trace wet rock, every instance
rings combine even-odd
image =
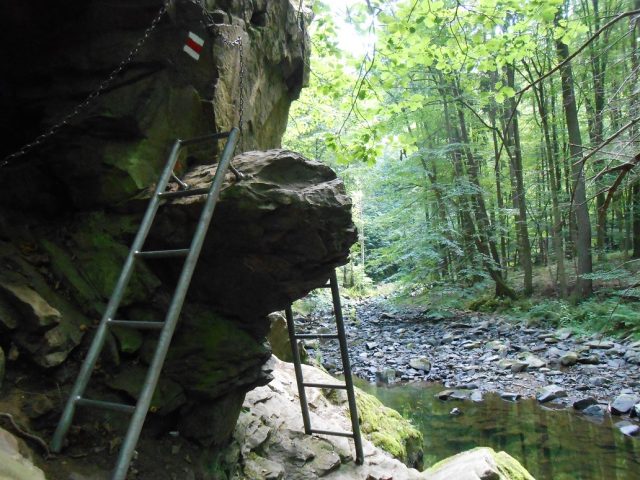
[[[488,349],[496,351],[502,350],[502,349],[506,348],[506,346],[502,341],[498,340],[493,340],[485,344]]]
[[[591,365],[597,365],[601,363],[601,360],[599,355],[595,354],[591,355],[580,355],[577,360],[577,363]]]
[[[635,405],[631,412],[631,416],[640,418],[640,403],[639,403]]]
[[[619,422],[615,424],[623,434],[627,436],[633,437],[640,436],[640,426],[637,425],[630,422],[625,421],[623,422]]]
[[[470,398],[471,392],[466,390],[444,390],[435,395],[439,400],[466,400]]]
[[[587,397],[573,402],[573,408],[579,411],[582,411],[589,407],[598,403],[596,399],[592,397]]]
[[[454,407],[449,413],[449,415],[454,416],[458,416],[462,414],[463,413],[458,407]]]
[[[376,382],[383,384],[391,384],[395,381],[396,377],[396,371],[391,368],[384,368],[386,369],[376,371]]]
[[[483,394],[480,390],[476,390],[471,393],[470,400],[472,400],[474,402],[482,402],[483,400]]]
[[[514,402],[520,399],[521,398],[521,394],[512,392],[500,392],[500,397],[505,400]]]
[[[418,358],[413,358],[409,361],[409,365],[413,368],[420,371],[426,372],[428,373],[431,369],[431,362],[425,357],[420,357]]]
[[[546,363],[546,362],[536,356],[532,354],[527,354],[523,356],[523,362],[526,363],[528,368],[531,369],[537,369],[545,367]]]
[[[640,400],[640,399],[637,395],[629,394],[621,394],[615,398],[613,402],[610,403],[609,407],[609,411],[614,415],[621,415],[629,413]]]
[[[605,413],[605,408],[599,405],[592,405],[582,410],[583,415],[584,414],[593,417],[603,417]]]
[[[614,347],[614,343],[612,341],[606,340],[592,340],[585,343],[585,345],[591,349],[596,349],[605,350],[610,349]]]
[[[605,385],[610,382],[609,381],[606,377],[600,376],[589,377],[589,383],[594,386],[601,386]]]
[[[566,366],[571,366],[576,364],[578,360],[578,354],[575,352],[571,351],[561,356],[560,361],[561,365]]]
[[[567,328],[563,328],[558,330],[554,333],[554,334],[557,338],[564,341],[571,337],[573,334],[572,330]]]
[[[563,388],[557,385],[547,385],[537,392],[536,398],[539,403],[544,403],[555,400],[559,398],[566,397],[567,393]]]
[[[497,365],[499,368],[504,369],[511,369],[514,364],[519,363],[516,360],[504,358],[499,360],[498,359]],[[526,363],[525,366],[526,368]]]
[[[367,342],[366,344],[366,348],[369,350],[371,350],[375,349],[378,345],[378,343],[376,342]]]

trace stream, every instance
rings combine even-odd
[[[373,394],[386,405],[400,412],[405,418],[409,418],[424,435],[425,466],[430,465],[458,452],[479,446],[486,446],[505,451],[520,461],[537,480],[640,480],[640,442],[636,439],[625,436],[612,426],[612,419],[607,415],[599,421],[577,414],[565,409],[554,409],[541,406],[533,399],[526,399],[515,402],[505,401],[496,394],[487,394],[482,402],[460,401],[441,401],[434,396],[442,389],[442,385],[421,383],[406,384],[390,387],[378,386],[359,380],[356,385]],[[463,414],[451,416],[449,412],[456,406]]]
[[[385,299],[344,302],[346,335],[356,384],[411,420],[424,435],[425,467],[466,449],[483,445],[505,451],[517,459],[539,480],[640,480],[640,427],[633,411],[613,416],[606,409],[623,398],[640,399],[640,342],[629,339],[623,341],[595,336],[576,336],[570,331],[527,326],[492,315],[459,312],[445,320],[433,316],[425,309],[394,309]],[[338,346],[332,341],[307,341],[304,346],[309,354],[320,359],[329,372],[339,376],[342,372]],[[324,307],[296,319],[298,332],[330,332],[336,327],[331,307]],[[554,393],[542,401],[540,394],[550,387]],[[440,400],[444,389],[453,394]],[[589,408],[572,406],[588,401]],[[455,407],[462,412],[458,415],[449,414]]]

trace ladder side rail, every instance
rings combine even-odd
[[[364,463],[364,458],[362,442],[354,388],[346,338],[337,278],[335,270],[331,273],[330,280],[331,290],[334,307],[334,311],[343,367],[350,415],[352,426],[352,430],[356,453],[356,464],[360,465]]]
[[[305,434],[310,435],[312,432],[310,418],[301,365],[300,353],[298,347],[291,304],[285,308],[285,313],[292,353],[297,386],[299,395],[299,399],[301,408]]]
[[[115,315],[133,271],[135,260],[135,253],[141,250],[143,246],[160,203],[159,193],[165,190],[174,168],[182,142],[176,139],[153,196],[150,201],[139,229],[131,247],[120,275],[107,306],[72,390],[68,398],[62,415],[52,439],[51,450],[56,453],[61,451],[64,439],[73,419],[75,411],[76,402],[83,394],[89,381],[93,370],[101,352],[107,335],[108,321]]]
[[[225,175],[231,163],[233,153],[238,136],[238,128],[233,128],[230,132],[215,174],[212,184],[190,247],[190,252],[186,259],[175,291],[165,319],[165,324],[160,335],[157,346],[133,415],[114,470],[112,480],[124,480],[156,387],[186,295],[215,207],[223,185]]]

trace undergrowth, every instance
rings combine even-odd
[[[494,297],[491,283],[487,282],[466,288],[452,285],[434,284],[427,286],[398,289],[398,294],[394,301],[403,306],[424,307],[426,315],[432,319],[445,319],[453,316],[461,310],[497,314],[516,322],[525,322],[532,326],[544,326],[550,328],[566,327],[583,334],[598,333],[624,337],[629,336],[640,340],[640,302],[630,290],[605,288],[598,291],[589,299],[578,303],[567,300],[545,297],[536,297],[512,299]]]

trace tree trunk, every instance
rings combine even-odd
[[[562,95],[569,145],[572,181],[574,189],[573,198],[573,208],[575,212],[576,230],[577,275],[575,296],[580,299],[588,297],[592,292],[592,281],[581,276],[592,273],[591,226],[586,195],[585,177],[582,160],[582,143],[573,83],[573,75],[571,63],[567,63],[561,69]],[[569,55],[568,47],[562,40],[557,40],[556,44],[559,60],[564,61]]]
[[[509,115],[512,116],[511,120],[511,124],[507,127],[511,135],[509,135],[514,150],[509,155],[513,174],[512,177],[516,184],[512,186],[514,201],[514,206],[518,211],[516,218],[516,225],[520,262],[524,275],[524,291],[525,295],[529,295],[533,292],[532,279],[532,271],[531,248],[528,230],[526,199],[523,178],[523,173],[522,158],[518,117],[515,99],[511,98],[509,101]],[[513,65],[506,66],[507,80],[507,85],[515,89],[514,69]]]
[[[492,235],[492,230],[480,184],[478,163],[469,146],[469,139],[464,112],[461,105],[458,101],[456,107],[460,137],[459,138],[466,159],[468,180],[474,187],[475,192],[471,194],[472,205],[477,223],[476,245],[483,258],[485,267],[496,285],[495,296],[516,298],[516,294],[507,284],[502,275],[500,268],[500,261],[496,245]],[[453,84],[455,98],[460,98],[461,93],[459,88]]]
[[[559,203],[559,188],[558,179],[556,173],[556,166],[557,160],[554,155],[555,150],[552,144],[551,134],[549,126],[549,119],[546,102],[544,84],[541,82],[538,86],[534,87],[534,92],[540,116],[542,129],[544,138],[544,148],[547,160],[548,176],[547,174],[552,203],[552,241],[557,272],[558,291],[561,298],[565,298],[567,294],[567,284],[564,260],[563,235],[562,220]]]

